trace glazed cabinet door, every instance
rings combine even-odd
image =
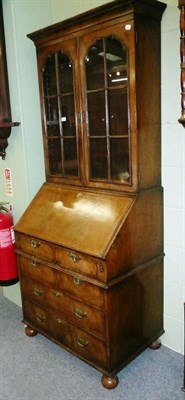
[[[135,73],[135,60],[134,53],[135,43],[134,26],[130,23],[114,25],[100,31],[96,31],[80,38],[80,57],[83,88],[82,99],[83,115],[85,115],[84,131],[85,151],[85,163],[86,183],[88,186],[122,190],[131,190],[136,183],[135,175],[136,175],[136,124]]]
[[[46,173],[47,181],[59,183],[63,182],[80,183],[81,178],[80,161],[80,152],[79,145],[81,132],[80,131],[81,125],[78,94],[80,85],[78,67],[77,46],[76,39],[69,40],[43,50],[41,48],[38,53],[39,77],[41,100],[41,105],[43,125],[43,134],[45,157]]]
[[[135,88],[135,36],[133,22],[121,23],[105,28],[100,31],[95,30],[87,32],[81,36],[65,41],[60,40],[58,44],[46,50],[39,49],[38,60],[40,71],[39,75],[40,79],[41,104],[43,119],[44,142],[47,180],[56,183],[68,183],[110,189],[134,191],[137,185],[136,101]]]

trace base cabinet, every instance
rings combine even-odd
[[[16,226],[16,247],[20,276],[23,310],[23,321],[27,325],[26,333],[31,336],[39,332],[101,371],[103,375],[102,382],[105,386],[113,388],[118,382],[117,373],[140,352],[156,340],[163,332],[163,256],[161,240],[162,215],[161,211],[163,198],[161,189],[154,189],[134,198],[128,197],[120,204],[120,195],[111,196],[107,193],[98,193],[98,208],[109,205],[109,212],[111,216],[112,235],[110,231],[109,222],[100,219],[96,229],[104,232],[102,243],[97,243],[96,254],[91,255],[96,240],[100,241],[97,233],[91,242],[91,224],[95,222],[91,215],[83,216],[79,230],[89,229],[89,241],[87,246],[90,254],[86,254],[86,247],[77,250],[59,245],[57,235],[53,236],[53,243],[47,239],[50,234],[50,227],[56,219],[57,210],[51,206],[51,192],[53,205],[58,195],[58,187],[50,187],[46,182],[40,190]],[[45,215],[53,209],[53,221],[45,225],[45,229],[38,234],[38,228],[41,224],[42,215],[39,211],[40,197],[45,199]],[[79,214],[73,206],[69,211],[71,229],[76,229],[76,219],[79,223]],[[135,217],[142,209],[143,215],[142,220],[146,229],[138,222],[136,231]],[[65,215],[66,210],[62,208],[58,217],[59,227],[65,220]],[[97,198],[91,197],[91,211],[97,207],[96,202]],[[66,191],[60,188],[60,195],[65,205]],[[150,253],[153,257],[148,258],[149,250],[145,251],[146,245],[150,246]],[[66,237],[64,230],[59,237],[64,241]],[[34,236],[28,235],[28,225]],[[86,199],[87,193],[81,192]],[[150,208],[147,207],[150,198]],[[30,218],[35,213],[36,218]],[[121,208],[115,206],[121,204]]]

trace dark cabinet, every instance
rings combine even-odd
[[[24,322],[27,324],[26,333],[31,336],[39,332],[104,373],[101,381],[106,388],[114,388],[118,382],[117,373],[132,359],[146,347],[154,344],[163,332],[163,191],[161,186],[160,145],[160,22],[166,4],[155,1],[131,1],[117,0],[101,7],[28,35],[36,46],[46,174],[46,180],[15,227],[17,252],[20,275]]]

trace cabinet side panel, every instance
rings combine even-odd
[[[116,239],[112,246],[106,259],[107,267],[108,280],[113,278],[118,275],[126,273],[142,264],[161,256],[163,253],[163,192],[162,188],[159,188],[143,192],[138,195],[136,202],[135,202]]]
[[[155,20],[140,16],[137,19],[136,29],[137,33],[136,56],[136,61],[137,75],[136,82],[138,126],[139,156],[140,188],[145,188],[157,186],[161,185],[161,85],[160,83],[161,79],[160,75],[161,75],[160,65],[161,61],[160,50],[160,22]]]
[[[109,326],[110,366],[110,372],[120,368],[125,365],[149,344],[163,333],[163,262],[161,261],[152,264],[133,274],[118,285],[116,285],[107,292],[107,297],[109,312],[108,318],[109,322]]]

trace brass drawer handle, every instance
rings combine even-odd
[[[68,256],[71,260],[72,262],[76,263],[80,261],[81,259],[81,257],[73,253],[69,253]]]
[[[31,260],[31,265],[34,267],[38,267],[39,265],[39,263],[37,261],[33,260]]]
[[[34,293],[34,294],[38,296],[42,296],[43,294],[43,290],[36,288],[35,287],[33,291]]]
[[[77,285],[79,286],[83,284],[83,280],[79,277],[73,277],[73,282]]]
[[[77,337],[76,340],[78,345],[82,347],[86,347],[84,346],[88,345],[88,341],[79,337]]]
[[[45,316],[44,315],[36,314],[36,319],[40,322],[44,322],[45,320]]]
[[[79,318],[81,319],[85,317],[86,317],[87,314],[85,314],[87,313],[77,308],[74,310],[75,315]]]
[[[36,248],[38,248],[40,246],[40,242],[37,241],[33,239],[31,240],[30,241],[31,247]]]

